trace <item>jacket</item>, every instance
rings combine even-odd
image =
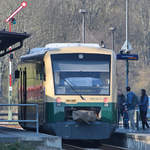
[[[145,95],[142,97],[141,98],[140,102],[139,107],[141,111],[147,111],[149,104],[148,97],[149,96]]]
[[[127,101],[126,102],[128,110],[134,110],[136,106],[135,102],[136,103],[135,101],[138,101],[134,99],[136,99],[136,95],[131,91],[127,93]]]

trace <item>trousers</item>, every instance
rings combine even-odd
[[[145,124],[147,128],[149,128],[149,124],[148,126],[146,115],[147,115],[147,111],[144,111],[140,110],[140,113],[142,124],[143,129],[145,129]]]
[[[135,130],[136,128],[134,118],[135,110],[128,110],[128,115],[130,123],[130,125],[131,129]]]

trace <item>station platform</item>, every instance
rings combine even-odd
[[[111,144],[114,145],[124,147],[130,150],[149,150],[150,148],[150,128],[143,130],[140,126],[139,130],[134,130],[134,131],[130,129],[125,129],[122,127],[118,127],[120,128],[117,128],[115,132],[109,140],[109,143],[113,143]]]
[[[54,136],[49,135],[41,133],[37,134],[35,133],[37,132],[27,131],[26,131],[22,129],[17,129],[8,127],[0,126],[0,143],[11,143],[15,142],[20,143],[33,143],[33,145],[36,145],[37,150],[38,148],[39,150],[41,146],[43,150],[47,149],[52,150],[61,150],[62,148],[62,141],[60,137]]]

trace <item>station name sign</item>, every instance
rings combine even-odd
[[[117,54],[117,60],[138,60],[138,54]]]

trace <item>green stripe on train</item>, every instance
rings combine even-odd
[[[102,117],[100,121],[103,121],[111,123],[116,123],[117,121],[117,113],[116,104],[114,103],[109,103],[108,106],[104,106],[104,103],[86,103],[70,104],[66,104],[64,103],[58,104],[54,102],[50,102],[46,103],[46,111],[45,109],[46,116],[46,120],[47,124],[49,122],[59,122],[64,121],[65,114],[64,109],[65,106],[69,106],[76,107],[80,106],[81,107],[87,107],[91,106],[90,107],[94,106],[97,107],[101,107],[102,111],[101,115]]]

